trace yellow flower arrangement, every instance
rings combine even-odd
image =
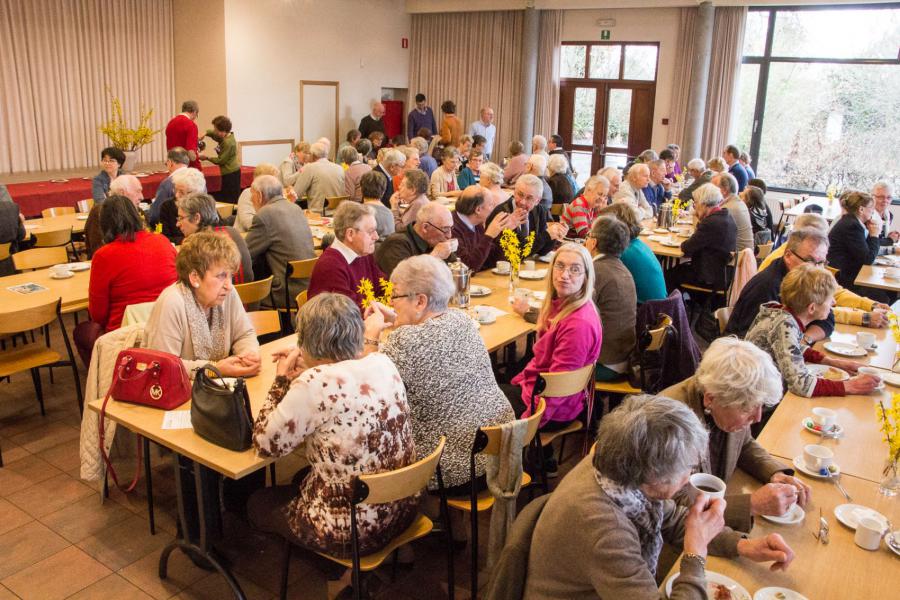
[[[162,130],[154,130],[148,125],[153,113],[153,109],[146,110],[141,104],[140,118],[138,126],[132,129],[126,123],[121,101],[108,90],[110,94],[112,107],[112,117],[99,127],[100,131],[108,137],[113,146],[124,151],[133,151],[151,142],[153,137]]]
[[[379,298],[375,296],[373,283],[367,278],[362,278],[356,290],[362,297],[362,306],[364,309],[374,302],[379,302],[387,306],[391,301],[393,289],[393,284],[383,278],[379,278],[379,285],[383,293]]]
[[[889,450],[888,460],[883,473],[886,478],[892,470],[896,472],[900,463],[900,394],[893,394],[891,403],[887,408],[881,400],[876,407],[876,412],[881,424],[880,428],[883,434],[884,441],[888,444]]]
[[[673,219],[677,219],[679,214],[681,210],[687,210],[691,204],[691,200],[683,200],[680,196],[676,196],[673,202],[672,212],[673,214]]]
[[[520,247],[519,238],[513,230],[509,229],[504,229],[501,235],[500,244],[506,258],[510,263],[513,272],[517,272],[522,261],[529,256],[530,256],[535,237],[535,231],[530,232],[525,241],[524,247]]]
[[[684,177],[683,174],[675,174],[675,176],[674,177],[676,182],[681,183],[684,181]]]

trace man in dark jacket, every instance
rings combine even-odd
[[[447,262],[451,262],[456,259],[452,237],[453,218],[448,208],[437,202],[430,202],[421,208],[416,216],[416,222],[388,236],[378,247],[375,252],[375,259],[378,266],[386,275],[390,276],[397,264],[409,257],[424,254],[429,254]]]
[[[725,333],[744,337],[752,324],[762,304],[773,301],[780,301],[780,288],[783,279],[789,271],[805,263],[824,265],[828,250],[828,238],[818,229],[807,227],[792,231],[786,243],[786,249],[783,257],[750,279],[743,289],[729,319]],[[809,345],[830,335],[834,329],[834,316],[831,312],[827,319],[810,323],[804,335],[805,341]]]
[[[536,176],[526,174],[518,177],[513,197],[497,206],[485,222],[491,223],[502,211],[510,214],[505,227],[514,230],[519,240],[520,248],[524,247],[527,238],[531,232],[535,233],[531,254],[544,255],[553,250],[557,242],[563,239],[568,228],[563,224],[550,221],[549,214],[540,204],[544,183]],[[494,248],[490,260],[494,262],[505,259],[500,243],[500,236],[494,241]]]
[[[20,213],[18,205],[11,198],[5,185],[0,185],[0,244],[10,243],[9,254],[19,251],[19,244],[24,240],[26,233],[24,225],[24,218]],[[0,275],[8,275],[14,272],[11,257],[0,261]]]
[[[479,185],[472,185],[465,189],[457,201],[453,215],[453,238],[457,240],[459,245],[457,252],[460,259],[473,271],[478,271],[495,266],[488,261],[493,249],[495,239],[501,234],[511,216],[510,214],[503,212],[496,214],[490,224],[486,220],[490,214],[490,204],[486,203],[485,189]]]

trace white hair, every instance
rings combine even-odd
[[[545,150],[547,146],[547,140],[544,136],[540,135],[535,135],[532,139],[532,151],[539,150]]]
[[[430,221],[439,214],[449,214],[449,209],[440,203],[435,201],[431,201],[421,207],[417,215],[416,221],[421,222]]]
[[[135,176],[131,174],[125,174],[117,176],[111,183],[109,190],[111,195],[114,194],[120,194],[128,197],[135,192],[140,193],[142,190],[142,185],[139,179]]]
[[[889,195],[893,195],[893,189],[891,184],[887,181],[882,180],[875,183],[872,187],[873,194],[876,190],[883,189]]]
[[[380,161],[382,165],[386,170],[394,166],[402,166],[406,161],[406,155],[401,151],[394,149],[386,149]]]
[[[183,168],[175,171],[171,174],[172,181],[174,186],[182,186],[187,188],[187,193],[207,193],[205,177],[201,171],[195,168]]]
[[[626,177],[630,181],[635,181],[639,173],[644,172],[648,175],[650,170],[648,165],[643,163],[635,163],[630,168]]]
[[[714,207],[719,205],[723,200],[721,190],[715,185],[711,183],[707,183],[698,187],[693,193],[693,199],[698,205],[702,205],[708,207]]]
[[[543,194],[544,184],[540,178],[531,174],[523,174],[516,180],[516,188],[520,185],[531,188],[535,196],[541,198]]]
[[[705,163],[702,159],[698,158],[694,158],[687,163],[687,168],[699,171],[705,171],[706,167]]]
[[[326,149],[326,151],[329,151],[331,147],[331,140],[325,137],[321,137],[315,142],[324,145]]]
[[[282,184],[278,178],[272,175],[262,175],[252,180],[251,189],[257,191],[260,195],[261,199],[265,202],[283,195],[284,191]]]
[[[593,190],[599,186],[603,188],[608,192],[610,188],[610,184],[609,180],[605,177],[601,175],[595,175],[587,180],[584,186],[585,191],[589,190]]]
[[[430,255],[425,254],[408,258],[400,262],[393,271],[390,278],[392,283],[399,284],[406,289],[406,293],[423,294],[428,298],[427,310],[434,312],[442,312],[446,310],[450,300],[456,290],[452,275],[445,262]]]
[[[533,154],[527,159],[527,164],[531,166],[534,175],[541,176],[545,174],[547,163],[546,159],[543,155],[539,154]]]
[[[608,166],[598,171],[597,175],[605,177],[610,183],[613,180],[614,176],[618,176],[621,182],[621,172],[616,167]]]
[[[722,337],[713,341],[704,354],[696,373],[697,380],[702,390],[713,396],[716,403],[723,407],[736,405],[745,410],[754,410],[759,406],[773,406],[778,404],[783,394],[781,376],[770,355],[752,343],[733,337]]]
[[[567,172],[568,163],[567,159],[561,154],[554,154],[550,156],[547,168],[551,175]]]
[[[328,147],[320,141],[317,141],[310,146],[309,154],[318,160],[319,159],[327,157],[328,153]]]
[[[487,179],[491,184],[502,185],[504,180],[503,171],[500,166],[492,162],[486,162],[481,167],[479,172],[480,178]]]

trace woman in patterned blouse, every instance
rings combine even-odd
[[[325,292],[306,303],[298,313],[298,347],[279,352],[275,380],[254,425],[253,442],[260,456],[282,457],[303,443],[310,470],[300,485],[275,486],[257,491],[248,502],[248,514],[254,527],[280,535],[304,547],[342,557],[351,557],[349,504],[354,476],[393,470],[412,464],[416,458],[404,385],[390,358],[378,352],[363,357],[363,324],[358,306],[346,296]],[[362,504],[356,509],[361,555],[377,551],[410,525],[417,512],[418,498],[412,497],[389,504]]]

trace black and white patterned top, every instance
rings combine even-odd
[[[434,450],[442,434],[447,438],[441,464],[445,487],[456,486],[469,482],[469,458],[476,431],[480,427],[501,424],[516,419],[511,406],[495,380],[487,350],[474,322],[462,311],[452,309],[420,324],[399,327],[391,334],[382,349],[394,362],[406,387],[415,444],[420,458]],[[484,458],[479,455],[476,465],[476,475],[484,474]]]
[[[776,302],[770,302],[762,305],[745,338],[772,356],[774,362],[783,377],[784,387],[789,391],[802,397],[811,397],[816,386],[817,376],[807,368],[804,358],[804,348],[802,344],[802,332],[795,317]]]

